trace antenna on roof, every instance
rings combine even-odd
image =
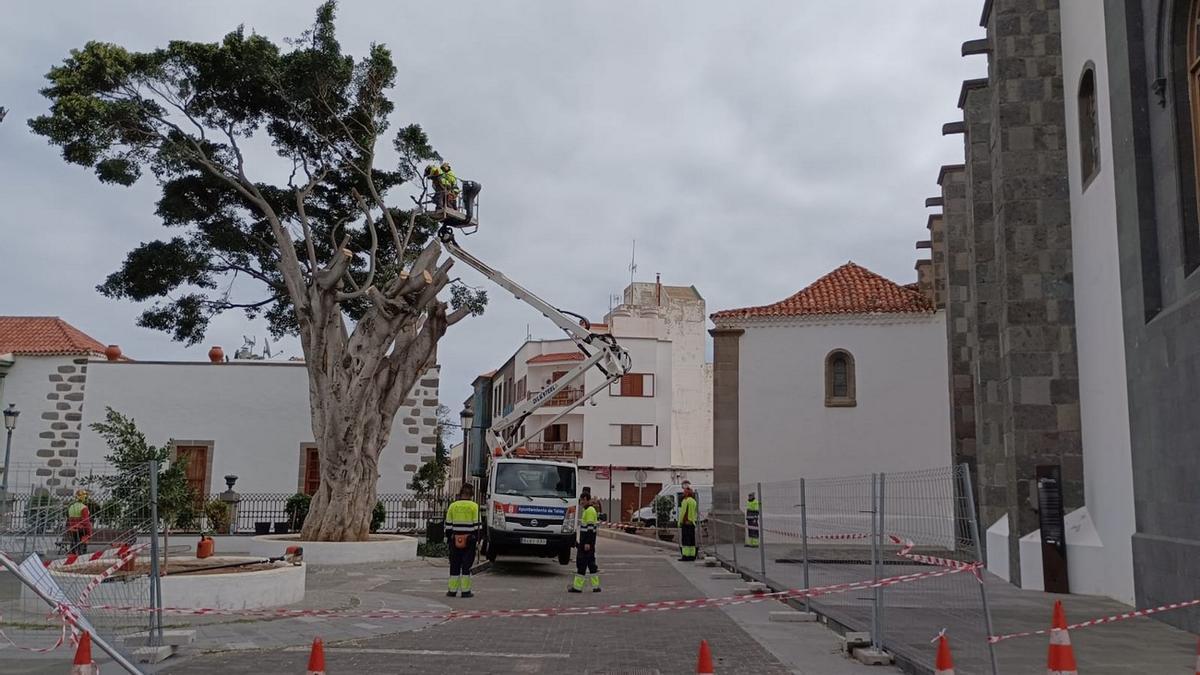
[[[630,276],[630,284],[634,283],[634,276],[637,270],[636,259],[636,239],[634,239],[632,249],[631,262],[629,266]]]

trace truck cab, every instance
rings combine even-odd
[[[577,467],[571,462],[511,457],[493,458],[487,477],[486,524],[483,545],[484,556],[490,561],[509,555],[556,558],[560,564],[568,565],[575,542],[578,512]]]

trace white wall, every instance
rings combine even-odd
[[[745,333],[740,339],[739,398],[740,479],[743,484],[809,478],[855,475],[950,466],[951,460],[949,410],[946,403],[947,364],[944,312],[920,317],[905,317],[880,325],[875,318],[855,323],[845,319],[796,321],[786,325],[744,323]],[[825,407],[824,370],[826,356],[834,349],[848,350],[854,357],[857,407],[835,408]]]
[[[1070,558],[1072,591],[1102,593],[1132,605],[1134,599],[1131,538],[1135,530],[1127,388],[1119,274],[1111,126],[1103,5],[1098,2],[1063,2],[1061,8],[1065,102],[1071,201],[1075,305],[1086,507],[1102,545],[1081,561],[1093,569],[1075,571],[1077,560]],[[1095,64],[1100,143],[1100,171],[1084,191],[1081,183],[1078,84],[1087,62]],[[1076,580],[1104,579],[1077,587]]]
[[[104,418],[106,406],[132,417],[151,444],[165,444],[171,439],[213,442],[211,491],[225,490],[223,475],[234,474],[240,477],[235,488],[240,492],[295,492],[298,487],[302,443],[313,443],[306,371],[302,363],[239,361],[225,364],[141,362],[122,363],[94,362],[90,365],[79,461],[101,461],[107,450],[101,438],[87,426]],[[437,388],[429,391],[418,382],[412,397],[415,406],[401,406],[390,441],[380,459],[379,492],[403,492],[422,457],[431,455],[435,427],[426,421],[435,418]],[[422,379],[436,378],[436,370],[428,372]],[[434,400],[434,406],[423,405],[424,400]],[[406,426],[406,418],[417,423]]]

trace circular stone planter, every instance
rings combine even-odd
[[[199,573],[168,575],[160,578],[164,606],[172,607],[234,610],[268,608],[302,602],[305,594],[305,566],[288,564],[266,569],[239,572],[236,568]],[[118,579],[97,585],[86,602],[91,605],[126,605],[134,598],[148,598],[149,576],[140,576],[127,581]],[[51,570],[49,575],[72,596],[91,579],[93,575]],[[27,611],[44,611],[45,603],[22,584],[22,608]],[[202,560],[205,566],[257,561],[258,557],[234,556],[216,556]],[[139,562],[146,562],[148,558],[138,558]]]
[[[250,553],[267,557],[277,557],[283,555],[287,546],[298,545],[303,548],[303,558],[306,563],[322,565],[336,565],[405,561],[417,559],[417,539],[409,536],[373,534],[368,542],[325,542],[301,541],[298,535],[264,535],[251,538],[247,547]]]

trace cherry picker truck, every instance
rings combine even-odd
[[[468,235],[477,231],[479,182],[463,181],[461,211],[456,203],[426,204],[429,215],[442,224],[437,234],[446,251],[545,316],[566,334],[585,357],[575,367],[492,423],[484,437],[493,458],[489,461],[483,496],[486,513],[481,552],[490,562],[502,555],[528,555],[557,559],[560,564],[569,564],[579,517],[577,456],[553,450],[530,452],[527,442],[608,387],[631,370],[631,358],[612,335],[593,332],[587,319],[579,315],[558,309],[463,249],[455,240],[455,231]],[[604,376],[602,381],[543,422],[526,431],[524,425],[528,417],[572,383],[583,378],[593,366]]]

